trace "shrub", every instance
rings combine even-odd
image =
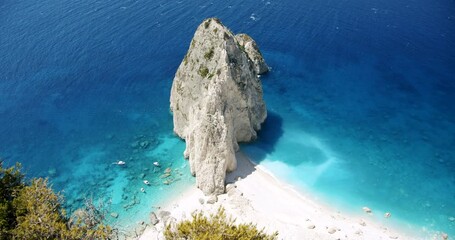
[[[16,164],[15,167],[4,169],[0,160],[0,240],[13,239],[25,239],[29,240],[40,239],[66,239],[70,240],[83,239],[110,239],[114,230],[102,223],[103,217],[96,216],[96,221],[86,225],[87,219],[83,218],[72,221],[67,217],[66,212],[62,206],[63,198],[59,193],[55,193],[49,185],[48,180],[43,178],[33,179],[29,185],[24,183],[24,176],[20,172],[20,164]],[[80,210],[86,212],[85,216],[95,216],[90,213],[104,213],[93,206],[91,208],[87,208]]]
[[[60,206],[61,196],[56,194],[49,188],[47,179],[35,179],[30,186],[25,187],[20,193],[18,197],[14,199],[13,204],[16,210],[17,222],[16,228],[12,231],[15,238],[18,239],[26,239],[31,237],[38,239],[62,239],[67,231],[67,227],[65,223],[65,212]]]
[[[247,239],[268,240],[277,239],[278,232],[276,232],[270,235],[266,234],[263,229],[259,231],[256,226],[251,223],[235,225],[235,221],[231,217],[227,218],[226,214],[224,209],[220,207],[215,215],[213,214],[207,217],[200,212],[192,214],[192,220],[186,220],[178,223],[175,229],[172,229],[171,225],[167,225],[164,234],[165,238],[169,240],[181,239],[204,240],[228,240]]]
[[[209,71],[207,67],[202,65],[201,65],[198,71],[199,75],[203,77],[204,78],[208,75]]]
[[[214,53],[214,48],[212,47],[209,51],[204,54],[204,58],[207,60],[209,60],[213,57]]]
[[[0,240],[8,239],[12,238],[10,231],[16,226],[16,222],[15,209],[12,203],[13,199],[18,195],[20,190],[24,187],[23,178],[24,180],[24,175],[20,172],[21,166],[18,162],[14,167],[7,168],[3,168],[3,163],[0,159]]]

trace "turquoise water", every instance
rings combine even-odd
[[[157,205],[194,183],[182,154],[185,144],[172,134],[172,117],[169,112],[169,94],[173,76],[187,49],[195,29],[204,18],[216,16],[235,32],[247,32],[258,42],[272,71],[262,78],[269,117],[257,142],[241,146],[249,156],[283,179],[342,209],[356,213],[364,204],[378,212],[392,211],[391,222],[403,220],[416,225],[411,227],[424,236],[427,231],[443,231],[455,235],[455,223],[449,220],[455,213],[455,82],[455,59],[454,4],[451,0],[423,1],[359,1],[355,0],[301,1],[292,0],[276,1],[115,1],[18,0],[0,2],[0,156],[10,164],[20,160],[30,176],[51,176],[55,188],[65,194],[69,210],[79,207],[85,196],[112,202],[111,210],[120,214],[118,219],[109,219],[124,229],[148,218],[148,213]],[[160,177],[167,167],[171,167],[173,182],[167,186]],[[126,161],[125,167],[111,164],[119,160]],[[162,163],[161,170],[152,168],[155,161]],[[143,180],[148,180],[152,186],[145,186]],[[144,186],[146,193],[139,191]]]

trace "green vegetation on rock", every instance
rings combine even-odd
[[[253,223],[236,225],[234,220],[226,215],[224,208],[219,208],[216,214],[210,215],[210,217],[206,217],[202,212],[192,214],[192,220],[186,220],[179,223],[174,227],[170,225],[167,225],[164,235],[167,240],[185,239],[198,240],[245,240],[249,239],[262,240],[272,240],[277,239],[278,232],[276,232],[270,235],[266,234],[263,229],[259,231]]]
[[[214,47],[210,48],[210,50],[204,54],[204,58],[207,60],[209,60],[213,57],[214,53],[214,48],[212,48]]]
[[[207,67],[203,65],[201,65],[198,71],[199,75],[203,77],[204,78],[208,75],[209,71]]]

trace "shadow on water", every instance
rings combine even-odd
[[[239,177],[244,178],[250,174],[255,171],[255,164],[259,163],[266,158],[267,154],[269,154],[275,151],[275,146],[276,144],[283,134],[282,125],[283,120],[279,115],[273,112],[269,111],[267,118],[263,124],[261,129],[258,133],[258,137],[257,140],[251,143],[243,143],[240,147],[241,151],[236,153],[237,163],[237,169],[232,172],[227,174],[226,181],[227,183],[231,183],[236,181]],[[252,160],[254,163],[250,162],[248,158]]]
[[[266,155],[275,152],[275,146],[279,139],[282,137],[283,133],[282,124],[283,126],[283,119],[277,114],[268,110],[268,114],[267,118],[263,124],[261,129],[258,133],[258,137],[256,141],[251,143],[242,144],[240,149],[244,150],[245,148],[247,154],[254,162],[259,163],[265,159]],[[250,147],[254,148],[254,151],[248,151]]]

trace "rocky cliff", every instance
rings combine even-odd
[[[249,35],[245,34],[241,33],[243,34],[237,34],[235,37],[239,44],[244,50],[253,63],[254,65],[254,70],[255,70],[257,74],[263,74],[269,71],[269,68],[265,62],[265,61],[256,43]]]
[[[255,139],[263,121],[266,117],[266,111],[261,84],[257,74],[263,71],[265,63],[254,41],[243,41],[244,37],[236,37],[217,19],[211,18],[203,21],[195,33],[188,51],[177,71],[171,88],[170,108],[173,113],[174,131],[178,136],[186,140],[185,158],[189,158],[191,173],[196,176],[197,186],[207,195],[224,193],[224,188],[226,171],[233,171],[236,167],[235,153],[238,149],[238,142],[247,142]],[[250,45],[255,45],[250,49],[257,49],[250,53],[246,52]],[[249,57],[258,55],[261,57],[254,60]],[[256,63],[264,63],[257,67]]]

